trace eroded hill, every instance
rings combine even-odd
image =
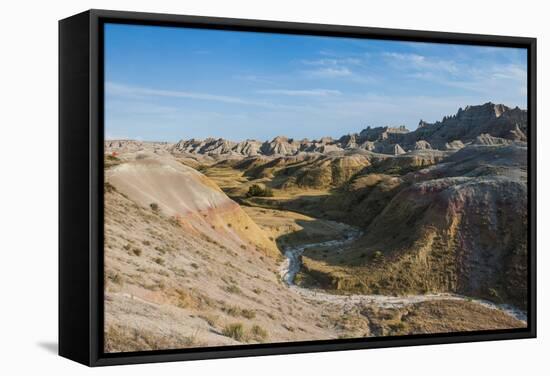
[[[527,211],[526,148],[521,145],[471,145],[448,157],[439,164],[397,178],[384,175],[368,175],[358,192],[341,199],[353,215],[351,219],[361,223],[360,213],[365,213],[365,235],[344,254],[336,256],[320,251],[311,250],[304,255],[304,267],[321,283],[338,290],[377,293],[409,293],[450,291],[525,307],[527,299]],[[353,191],[358,186],[351,185]]]

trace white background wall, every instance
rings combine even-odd
[[[470,0],[450,1],[395,0],[391,1],[327,1],[271,0],[267,1],[225,0],[197,0],[175,1],[155,0],[65,1],[5,1],[2,8],[0,56],[0,136],[0,219],[0,373],[4,375],[21,374],[31,371],[65,375],[95,374],[124,375],[160,374],[255,375],[342,375],[346,374],[443,375],[493,374],[500,375],[542,374],[549,369],[550,348],[548,323],[550,279],[548,250],[549,242],[547,213],[550,209],[548,196],[550,161],[550,126],[547,122],[549,49],[550,32],[548,14],[543,1],[474,1]],[[57,20],[89,8],[98,8],[338,24],[538,37],[538,145],[539,281],[539,339],[527,340],[296,355],[90,369],[54,355],[57,337]]]

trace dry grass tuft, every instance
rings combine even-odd
[[[244,337],[244,328],[242,323],[234,323],[225,326],[222,332],[223,335],[234,339],[240,342],[243,341]]]
[[[268,336],[268,332],[263,328],[258,325],[253,325],[251,329],[251,334],[254,339],[260,342],[262,342],[266,340]]]

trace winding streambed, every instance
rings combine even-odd
[[[333,294],[319,290],[315,290],[297,286],[294,282],[295,278],[301,267],[301,256],[306,249],[312,247],[331,247],[333,252],[341,252],[345,246],[353,242],[361,236],[362,232],[354,228],[348,226],[349,230],[342,239],[338,239],[321,242],[304,244],[299,246],[289,247],[284,250],[285,260],[280,267],[279,273],[282,279],[290,289],[303,297],[314,301],[330,303],[341,306],[346,311],[357,305],[375,305],[384,308],[398,308],[411,304],[429,301],[447,300],[466,301],[477,303],[487,308],[499,310],[517,319],[526,323],[527,318],[526,313],[510,305],[500,305],[484,300],[467,297],[456,294],[445,293],[401,296],[352,294],[348,295]]]

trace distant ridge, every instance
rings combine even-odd
[[[278,136],[269,141],[261,141],[249,139],[239,142],[232,141],[221,138],[214,138],[181,140],[175,144],[167,143],[147,143],[152,147],[174,153],[216,156],[291,156],[303,153],[327,153],[360,149],[377,153],[392,155],[404,154],[410,151],[430,149],[441,150],[457,150],[472,142],[479,142],[478,137],[484,135],[487,142],[487,136],[512,141],[527,142],[527,111],[517,108],[511,108],[504,105],[489,102],[482,105],[468,106],[459,109],[456,114],[444,117],[441,121],[430,123],[420,120],[417,130],[410,131],[404,126],[367,127],[358,133],[344,135],[336,140],[330,137],[324,137],[318,140],[297,140],[282,136]],[[115,151],[120,148],[129,151],[142,149],[145,142],[128,140],[105,141],[106,151]]]

